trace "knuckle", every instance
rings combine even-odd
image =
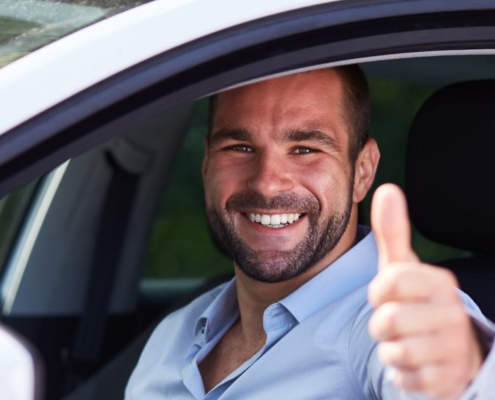
[[[383,342],[378,345],[377,353],[378,351],[378,357],[384,364],[389,365],[396,367],[408,367],[408,359],[410,358],[410,354],[403,344],[399,342]]]
[[[392,336],[397,333],[398,319],[398,304],[391,302],[387,302],[389,303],[384,304],[380,309],[384,327],[387,334]]]
[[[387,365],[391,365],[391,360],[389,354],[388,348],[388,344],[384,342],[385,343],[379,343],[377,346],[377,355],[379,360],[383,363]]]
[[[368,323],[368,330],[370,334],[374,339],[378,340],[380,336],[380,324],[379,317],[375,311],[371,317]]]
[[[411,348],[405,343],[400,343],[396,351],[397,351],[398,363],[403,366],[410,366],[415,365],[415,353],[411,351]]]
[[[380,304],[381,285],[380,284],[379,278],[378,276],[370,282],[368,289],[368,299],[371,305],[375,308]]]
[[[383,340],[393,335],[395,331],[396,317],[395,313],[396,305],[389,303],[385,303],[378,308],[372,315],[368,324],[368,329],[371,336],[377,340]]]

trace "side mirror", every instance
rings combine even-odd
[[[39,364],[34,351],[24,340],[20,338],[13,332],[3,326],[0,326],[0,399],[5,400],[40,400],[40,388],[38,384],[40,379],[39,372]]]

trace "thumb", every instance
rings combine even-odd
[[[386,184],[381,186],[375,191],[372,202],[371,213],[371,218],[372,226],[376,240],[379,254],[379,269],[384,268],[387,264],[395,262],[404,262],[419,261],[411,246],[411,231],[407,208],[407,204],[405,196],[402,191],[398,186],[391,184]]]

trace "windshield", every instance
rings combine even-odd
[[[66,35],[98,21],[150,1],[152,0],[14,0],[0,0],[0,68],[25,55]]]

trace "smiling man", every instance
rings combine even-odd
[[[490,398],[483,391],[483,374],[478,373],[488,352],[484,342],[493,336],[475,304],[456,290],[453,275],[438,268],[421,264],[409,245],[409,225],[404,198],[396,186],[386,185],[375,195],[372,213],[374,236],[367,227],[358,226],[357,207],[372,185],[380,156],[376,141],[367,137],[370,109],[367,82],[357,65],[286,76],[234,89],[215,96],[211,101],[210,131],[206,139],[203,169],[207,217],[214,240],[234,261],[236,279],[203,295],[184,308],[167,317],[153,333],[126,389],[126,400],[191,399],[321,399],[416,399],[426,395],[437,399]]]

